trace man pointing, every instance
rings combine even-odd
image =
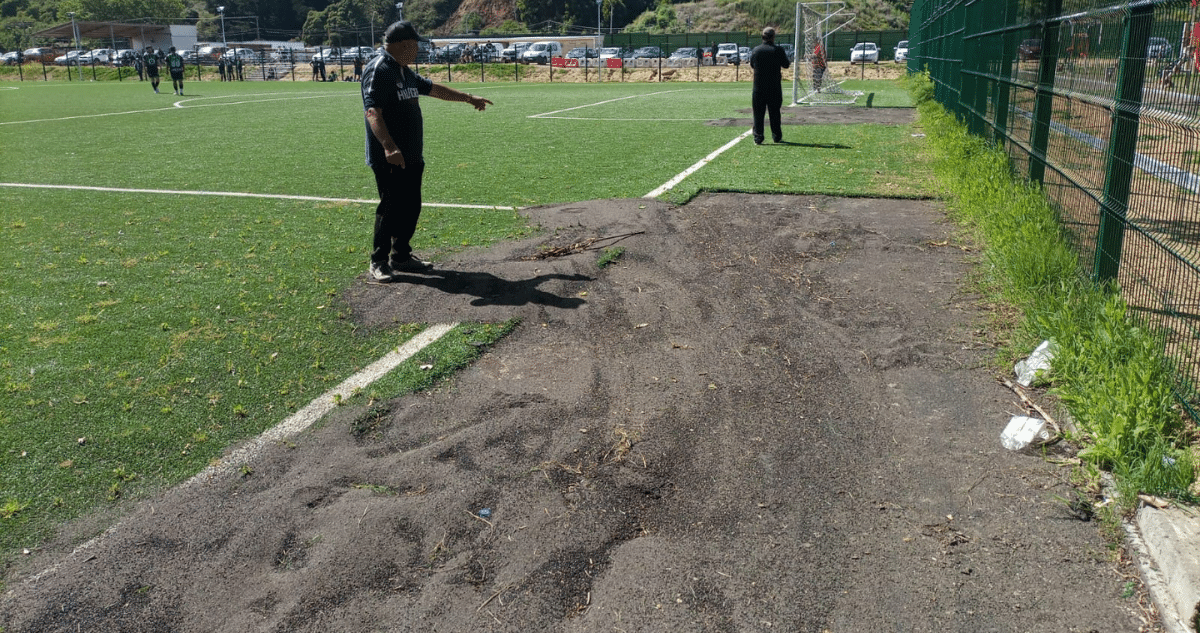
[[[363,72],[362,95],[366,121],[366,161],[374,173],[380,201],[377,207],[369,269],[370,278],[382,282],[392,282],[397,272],[416,273],[429,271],[433,264],[413,257],[411,243],[421,211],[421,185],[425,165],[423,157],[423,118],[417,97],[424,95],[447,101],[467,102],[481,112],[493,102],[431,81],[409,68],[416,59],[419,41],[430,41],[420,36],[411,22],[401,21],[389,26],[384,35],[384,52],[372,59]]]

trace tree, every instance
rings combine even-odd
[[[76,12],[79,19],[101,21],[126,21],[150,17],[165,20],[183,17],[185,10],[182,0],[72,0],[62,3],[62,9]],[[75,7],[68,9],[68,5]]]
[[[614,11],[616,7],[625,8],[625,2],[622,0],[603,0],[602,5],[602,11],[603,21],[608,23],[610,27],[610,31],[613,24]]]
[[[476,32],[481,30],[484,25],[484,19],[476,12],[472,12],[463,17],[461,24],[461,28],[465,31],[470,32],[474,31]]]
[[[631,24],[629,28],[636,31],[643,31],[649,33],[662,33],[683,32],[685,28],[679,21],[670,0],[660,0],[653,11],[647,11],[641,15]]]

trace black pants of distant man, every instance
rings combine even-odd
[[[782,97],[782,89],[777,83],[772,90],[770,85],[764,89],[756,89],[752,91],[753,136],[756,143],[761,143],[764,139],[764,121],[765,115],[769,115],[773,141],[779,143],[782,139],[781,113]]]
[[[421,162],[415,165],[410,163],[404,168],[386,163],[381,167],[373,167],[374,174],[380,199],[376,212],[371,263],[386,264],[390,262],[402,262],[408,260],[412,252],[411,242],[421,213],[421,187],[425,165]]]

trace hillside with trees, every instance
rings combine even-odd
[[[217,5],[225,6],[225,30],[232,40],[266,39],[302,41],[309,45],[366,43],[396,17],[395,0],[0,0],[0,49],[9,50],[44,44],[30,41],[30,33],[70,21],[69,11],[82,20],[197,24],[202,39],[219,39],[220,27]],[[442,36],[474,32],[486,35],[539,33],[594,33],[597,26],[596,0],[405,0],[403,14],[423,31]],[[795,3],[791,0],[698,0],[687,2],[664,0],[601,0],[600,21],[602,30],[665,33],[720,31],[756,31],[768,23],[788,32],[794,27]],[[907,29],[910,0],[848,0],[849,9],[857,14],[855,26],[862,30]]]

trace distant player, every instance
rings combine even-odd
[[[176,95],[183,95],[184,63],[182,56],[177,53],[175,47],[170,47],[169,52],[166,58],[166,62],[170,73]]]
[[[769,117],[773,140],[776,144],[782,142],[781,112],[782,98],[781,76],[782,70],[789,67],[790,61],[785,50],[775,44],[776,30],[772,27],[765,27],[762,32],[762,44],[752,50],[750,64],[754,72],[752,94],[753,136],[755,144],[760,145],[765,141],[764,121],[765,115]]]
[[[815,46],[813,53],[812,61],[813,85],[817,93],[821,91],[822,81],[827,67],[827,63],[823,47],[819,41]]]
[[[160,82],[158,66],[159,62],[159,58],[152,46],[147,46],[143,58],[143,63],[147,77],[151,81],[154,92],[159,93],[158,87]]]

